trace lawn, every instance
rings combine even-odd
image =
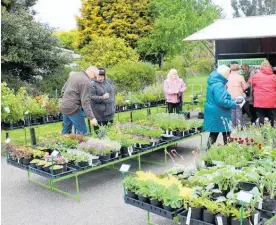
[[[190,96],[192,93],[196,93],[202,90],[203,94],[205,94],[206,84],[207,80],[207,76],[194,76],[188,78],[186,82],[188,87],[184,95],[184,102],[190,102],[191,100]],[[31,143],[29,127],[25,129],[18,129],[9,131],[1,131],[1,143],[4,143],[6,134],[8,132],[11,140],[16,143],[21,144],[25,144],[25,131],[26,133],[26,143],[29,144]],[[37,126],[33,126],[35,129],[37,140],[39,143],[39,137],[40,137],[50,132],[61,132],[62,126],[62,122],[57,122],[59,123],[54,123],[41,125]],[[130,121],[130,112],[124,112],[120,113],[116,113],[114,121],[116,122],[118,121],[124,123]],[[132,112],[133,120],[134,121],[138,119],[142,119],[147,117],[147,109],[143,109],[141,110],[136,110]],[[164,112],[166,111],[165,107],[152,107],[151,110],[151,114],[155,114],[159,112]],[[202,89],[201,87],[202,84]]]

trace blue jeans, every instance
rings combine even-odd
[[[63,123],[62,134],[68,134],[72,132],[72,126],[74,125],[77,134],[81,134],[86,135],[87,133],[87,127],[85,121],[85,114],[83,110],[81,109],[74,114],[70,115],[64,115],[63,113]]]

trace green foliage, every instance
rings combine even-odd
[[[87,0],[82,0],[81,16],[77,18],[77,24],[79,32],[80,48],[81,48],[88,44],[95,37],[115,37],[124,39],[131,47],[135,47],[138,39],[146,35],[152,28],[153,19],[148,7],[149,0],[122,1],[108,0],[110,1]]]
[[[78,31],[76,30],[72,30],[68,31],[56,32],[52,33],[55,34],[53,35],[59,38],[60,44],[61,46],[67,49],[74,50],[74,51],[77,50],[78,45],[78,41],[77,39],[78,35]]]
[[[125,177],[123,182],[125,186],[126,190],[130,191],[135,192],[138,190],[138,185],[136,180],[135,177],[131,176],[126,176],[128,177]]]
[[[100,67],[110,67],[127,60],[134,61],[134,62],[138,60],[138,56],[136,52],[130,47],[126,45],[124,40],[119,38],[113,37],[95,37],[86,45],[80,51],[82,57],[79,63],[82,68],[86,68],[91,65],[94,65]]]
[[[25,110],[23,106],[24,102],[24,100],[18,93],[17,95],[11,90],[7,87],[6,83],[1,83],[1,116],[2,121],[7,122],[15,122],[19,120],[23,120],[24,118],[24,114]]]
[[[59,98],[61,93],[62,88],[66,81],[67,81],[69,74],[72,70],[70,67],[64,67],[57,72],[51,75],[45,79],[41,80],[38,84],[38,89],[42,92],[46,94],[50,97],[55,98],[55,97]],[[57,94],[57,96],[54,95]]]
[[[180,0],[175,0],[173,3],[165,0],[153,0],[150,4],[150,8],[154,15],[157,17],[154,24],[154,28],[148,36],[140,39],[138,42],[138,52],[143,55],[144,60],[150,57],[154,63],[158,63],[161,68],[165,56],[173,56],[182,52],[184,47],[183,38],[196,31],[204,27],[210,23],[215,19],[219,17],[220,9],[213,4],[211,0],[202,0],[198,1],[192,0],[188,0],[184,1]]]
[[[183,203],[183,199],[180,195],[180,191],[178,186],[176,185],[178,184],[172,184],[168,189],[167,187],[162,195],[162,199],[163,203],[165,206],[169,206],[173,208],[179,208],[181,207]]]
[[[150,64],[142,62],[138,62],[126,61],[128,62],[123,62],[111,68],[107,71],[107,75],[112,79],[115,84],[117,90],[121,92],[124,91],[139,91],[149,85],[154,83],[155,81],[155,72],[153,66]]]
[[[58,47],[58,39],[52,35],[52,30],[46,25],[40,23],[33,20],[33,16],[25,10],[24,4],[22,4],[21,9],[15,10],[11,7],[10,11],[5,7],[1,7],[2,18],[1,25],[2,23],[1,42],[1,53],[2,57],[1,59],[2,73],[11,76],[18,77],[22,80],[32,82],[34,82],[37,75],[44,77],[54,72],[62,66],[70,61],[68,56],[61,53],[61,51]],[[18,0],[15,4],[19,5]],[[22,1],[25,2],[34,2],[32,1]]]
[[[244,15],[247,16],[269,15],[276,13],[276,1],[274,0],[231,0],[231,4],[234,11],[234,17],[239,17]]]

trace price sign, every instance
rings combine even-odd
[[[129,171],[130,165],[126,164],[122,164],[120,170],[122,172],[128,172]]]

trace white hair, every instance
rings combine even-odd
[[[99,71],[97,67],[95,66],[90,66],[85,70],[88,72],[92,71],[93,72],[96,74],[99,74]]]
[[[217,71],[217,72],[225,77],[230,74],[230,68],[229,67],[225,65],[220,65],[222,66],[218,66]]]
[[[170,79],[171,79],[171,75],[175,73],[178,74],[178,71],[177,70],[173,68],[172,70],[171,68],[167,75],[167,78]]]

